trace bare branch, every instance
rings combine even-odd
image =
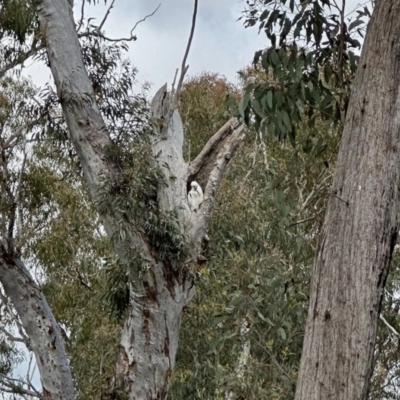
[[[111,10],[114,6],[115,0],[112,0],[112,1],[102,21],[98,27],[97,26],[96,30],[99,34],[106,21],[109,15]]]
[[[181,69],[181,73],[179,81],[176,90],[174,102],[174,106],[177,106],[184,78],[188,69],[188,66],[186,66],[186,62],[190,49],[194,33],[195,26],[196,22],[197,11],[198,5],[198,0],[195,0],[194,6],[194,10],[193,12],[191,29],[187,46],[182,63]]]
[[[31,338],[30,343],[35,354],[42,382],[43,390],[55,394],[52,398],[61,398],[61,392],[67,400],[74,398],[74,389],[72,377],[68,364],[60,329],[43,294],[21,259],[17,258],[0,244],[0,279],[6,294],[11,300],[27,334]],[[29,395],[38,396],[34,391]],[[36,323],[40,319],[40,324]]]
[[[15,143],[13,143],[15,139],[18,139],[23,133],[25,129],[26,128],[21,126],[17,131],[17,132],[11,135],[10,136],[4,143],[1,147],[5,150],[9,148],[14,146]]]
[[[78,38],[87,37],[93,36],[98,37],[110,42],[120,42],[124,41],[127,42],[132,41],[136,41],[137,39],[136,35],[128,37],[129,38],[122,38],[116,39],[110,38],[106,36],[101,33],[99,33],[96,31],[88,31],[86,32],[77,34]]]
[[[46,47],[42,44],[37,47],[36,46],[36,40],[32,45],[32,47],[27,51],[21,54],[14,60],[7,64],[2,68],[0,70],[0,78],[2,78],[7,72],[25,61],[32,56],[36,54],[41,50],[45,48]]]
[[[26,163],[27,156],[26,147],[26,143],[24,143],[23,153],[23,157],[19,176],[18,180],[18,184],[16,190],[17,191],[16,195],[17,221],[17,231],[16,238],[18,242],[17,249],[16,249],[18,253],[21,249],[23,241],[23,218],[22,195],[22,179]]]
[[[136,23],[132,29],[130,33],[132,37],[132,34],[133,32],[140,23],[145,21],[148,18],[152,16],[157,12],[161,5],[161,2],[152,13],[147,15],[142,19],[136,22]]]
[[[240,127],[240,122],[236,118],[232,118],[222,126],[209,140],[198,155],[189,166],[189,177],[197,176],[200,170],[209,160],[211,153],[215,152],[217,148],[222,144],[226,137],[232,133],[236,129]]]
[[[16,389],[27,395],[37,397],[41,397],[41,394],[24,388],[27,384],[28,383],[20,379],[10,377],[1,373],[0,374],[0,385],[3,385],[10,389],[3,388],[2,386],[1,390],[10,393],[16,393]]]
[[[123,42],[136,41],[137,39],[136,35],[132,35],[134,31],[139,24],[144,21],[149,17],[154,15],[161,5],[160,3],[155,10],[150,14],[146,15],[143,19],[139,20],[130,31],[130,36],[126,38],[120,38],[116,39],[110,38],[101,33],[101,29],[109,15],[110,11],[113,7],[115,0],[114,0],[108,10],[104,18],[99,26],[95,30],[91,31],[87,31],[82,33],[78,33],[78,38],[94,36],[98,37],[110,42]]]
[[[13,335],[4,328],[2,327],[0,327],[0,332],[2,332],[6,337],[9,341],[13,342],[17,342],[26,344],[26,340],[22,337],[17,337]]]
[[[84,16],[85,4],[85,0],[80,0],[82,1],[81,10],[81,17],[79,22],[78,24],[77,31],[78,33],[81,28],[83,24]]]

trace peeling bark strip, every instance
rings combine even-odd
[[[34,352],[41,378],[44,399],[52,400],[75,400],[75,391],[71,373],[59,327],[43,294],[34,281],[20,259],[11,257],[5,253],[4,249],[0,249],[0,279],[6,293],[10,298],[20,317],[23,327],[29,338],[31,347]]]
[[[115,251],[122,262],[129,266],[132,250],[137,250],[148,259],[149,267],[142,277],[137,273],[130,282],[130,300],[129,313],[122,332],[119,356],[116,369],[115,390],[131,400],[163,400],[167,394],[169,376],[174,365],[178,343],[180,324],[183,307],[188,304],[194,293],[192,278],[187,272],[184,265],[173,268],[170,260],[162,260],[156,248],[152,248],[148,239],[137,234],[134,221],[128,221],[126,228],[129,232],[120,244],[115,244]],[[176,212],[178,219],[177,223],[193,263],[201,258],[201,248],[214,205],[216,195],[227,165],[244,137],[244,128],[233,118],[213,136],[195,161],[188,166],[184,161],[182,153],[184,134],[182,123],[175,101],[179,93],[173,93],[169,97],[165,85],[157,93],[152,104],[154,136],[152,153],[154,160],[164,175],[164,182],[158,187],[158,204],[160,213]],[[103,120],[96,103],[92,88],[83,61],[79,43],[67,0],[35,0],[41,26],[46,39],[46,46],[50,65],[68,127],[70,138],[78,154],[91,195],[103,217],[107,233],[111,238],[122,217],[117,210],[101,208],[101,191],[104,180],[117,181],[119,176],[107,160],[105,151],[111,142]],[[197,212],[190,212],[187,200],[187,188],[192,180],[198,181],[204,191],[203,203]],[[114,204],[111,197],[108,203]]]
[[[400,175],[400,62],[400,2],[396,0],[378,0],[369,25],[350,101],[332,188],[337,195],[330,197],[313,271],[309,311],[295,400],[367,400],[368,388],[373,369],[373,357],[379,313],[386,279],[399,226],[398,219]]]

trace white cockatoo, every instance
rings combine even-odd
[[[199,184],[195,181],[194,181],[190,183],[191,189],[188,194],[188,203],[190,208],[192,212],[195,211],[196,213],[203,200],[203,193],[202,189]]]

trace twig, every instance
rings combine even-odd
[[[25,394],[27,395],[41,398],[41,394],[38,392],[33,391],[22,387],[28,384],[24,381],[16,378],[12,378],[0,373],[0,385],[3,385],[3,387],[0,386],[0,392],[15,393],[18,391],[21,394]]]
[[[341,201],[347,205],[345,206],[349,206],[350,203],[347,201],[338,196],[337,196],[336,192],[332,192],[331,195]]]
[[[272,361],[281,372],[292,382],[293,382],[293,378],[284,370],[275,357],[268,349],[257,340],[254,340],[260,347],[266,351],[266,352],[270,357]]]
[[[175,85],[178,72],[179,69],[177,68],[175,72],[175,75],[172,83],[171,94],[173,96],[174,96],[175,90]]]
[[[194,9],[192,18],[192,22],[191,29],[188,42],[182,63],[181,69],[181,73],[179,81],[177,87],[175,95],[174,104],[175,102],[174,106],[177,106],[179,97],[185,75],[188,69],[188,66],[186,66],[186,62],[190,49],[194,33],[195,26],[197,13],[198,4],[198,0],[195,0]]]
[[[18,315],[15,315],[13,311],[8,302],[8,298],[0,291],[0,298],[5,305],[10,316],[13,320],[17,327],[18,331],[26,346],[29,350],[31,350],[29,337],[24,333],[23,328],[19,319]]]
[[[81,10],[81,17],[79,22],[78,24],[77,31],[78,33],[81,28],[83,24],[84,16],[85,4],[85,0],[80,0],[82,1]]]
[[[244,185],[246,181],[249,177],[256,163],[256,161],[258,149],[259,148],[257,144],[257,135],[255,138],[253,154],[251,165],[249,168],[249,169],[239,186],[239,188],[238,192],[241,196],[244,188]]]
[[[26,377],[27,382],[29,382],[30,369],[31,369],[32,362],[33,356],[33,352],[31,352],[30,355],[28,366],[27,370]]]
[[[293,226],[297,225],[313,220],[317,217],[322,213],[325,211],[324,207],[321,211],[311,217],[306,218],[295,222],[287,226],[288,228]]]
[[[389,329],[390,330],[397,336],[400,336],[400,334],[396,331],[394,327],[392,327],[384,317],[380,314],[380,318]]]
[[[81,273],[77,267],[75,265],[75,270],[77,274],[79,282],[86,288],[90,290],[90,291],[94,291],[93,290],[90,285],[85,282]]]
[[[2,145],[2,148],[5,150],[14,145],[13,141],[21,136],[23,132],[25,127],[20,127],[17,132],[11,135],[10,136]]]
[[[33,352],[30,353],[30,358],[27,372],[26,377],[28,387],[32,389],[33,391],[37,393],[38,397],[41,397],[41,395],[40,391],[35,388],[31,381],[33,377],[34,372],[36,367],[36,361],[32,369],[32,372],[30,373],[32,361],[33,361]]]
[[[149,17],[153,16],[157,11],[160,7],[161,6],[161,2],[152,13],[147,15],[141,20],[137,21],[133,28],[132,29],[130,33],[132,37],[132,34],[133,32],[140,23],[143,22]]]

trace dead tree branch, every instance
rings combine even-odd
[[[181,70],[181,72],[179,80],[174,97],[174,106],[177,106],[179,102],[179,98],[182,87],[183,81],[189,66],[186,65],[187,58],[189,53],[194,33],[196,21],[198,4],[198,0],[195,0],[194,5],[194,9],[192,18],[192,22],[191,29],[187,45],[182,63]]]
[[[88,30],[82,33],[78,33],[78,38],[94,36],[110,42],[124,42],[122,41],[128,42],[137,40],[137,36],[133,34],[134,31],[139,24],[144,21],[149,17],[153,16],[162,4],[159,4],[155,10],[151,13],[147,15],[142,19],[135,23],[134,27],[130,30],[130,36],[126,38],[118,38],[116,39],[105,36],[101,31],[101,29],[104,25],[110,13],[110,12],[114,5],[115,0],[111,4],[106,13],[100,25],[93,30]]]

